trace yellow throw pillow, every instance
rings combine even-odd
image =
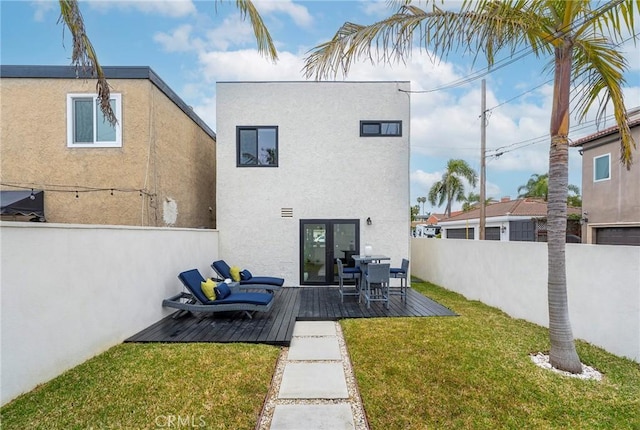
[[[239,282],[241,280],[240,273],[241,269],[240,268],[236,266],[232,266],[230,269],[230,273],[233,281],[235,282]]]
[[[201,282],[201,289],[204,295],[210,300],[216,300],[215,288],[217,284],[210,278],[205,281]]]

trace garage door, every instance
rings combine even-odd
[[[595,229],[595,243],[599,244],[618,245],[631,245],[640,246],[640,227],[607,227],[605,228],[599,228]]]
[[[459,229],[447,229],[446,231],[447,235],[447,239],[469,239],[474,240],[474,228],[461,228]]]

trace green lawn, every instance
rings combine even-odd
[[[69,371],[13,401],[1,409],[1,429],[138,429],[173,428],[250,429],[255,427],[272,378],[280,348],[257,345],[234,344],[121,344]]]
[[[602,382],[580,380],[556,374],[536,366],[530,361],[529,353],[548,350],[548,330],[539,326],[511,318],[502,312],[428,283],[413,283],[414,288],[458,313],[459,317],[395,318],[367,320],[343,320],[342,325],[371,429],[434,429],[471,428],[494,429],[500,428],[571,429],[640,429],[640,365],[629,360],[619,358],[584,342],[576,343],[581,360],[605,374]]]
[[[428,283],[413,283],[413,287],[458,313],[459,317],[397,318],[343,320],[342,324],[369,422],[373,430],[485,428],[542,429],[640,429],[640,365],[582,342],[577,345],[582,361],[604,373],[603,382],[586,381],[562,376],[539,368],[530,361],[529,353],[548,349],[547,329],[510,317],[499,311]],[[266,396],[280,349],[271,346],[239,344],[121,344],[21,396],[0,409],[2,429],[108,429],[179,428],[254,429]]]

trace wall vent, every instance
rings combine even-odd
[[[281,217],[286,218],[292,218],[293,216],[293,208],[281,208]]]

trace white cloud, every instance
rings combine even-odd
[[[196,38],[192,38],[192,26],[187,24],[175,28],[171,33],[159,32],[153,35],[153,40],[158,43],[159,43],[166,52],[174,52],[197,51],[203,49],[205,43],[200,39]]]
[[[87,0],[86,2],[94,9],[106,11],[111,8],[115,8],[123,10],[136,10],[148,14],[154,14],[176,18],[191,15],[196,13],[196,8],[192,0],[111,0],[107,1],[101,0]]]
[[[311,25],[313,21],[313,19],[307,8],[299,4],[296,4],[289,0],[280,0],[276,1],[254,1],[256,7],[263,18],[267,15],[276,12],[280,12],[289,15],[298,27],[307,27]]]
[[[254,34],[251,25],[245,20],[243,20],[240,14],[232,14],[225,18],[221,25],[212,30],[207,31],[207,36],[208,46],[216,50],[227,51],[232,45],[237,47],[256,43]]]
[[[33,2],[34,9],[34,20],[37,22],[42,22],[45,20],[45,16],[52,10],[56,9],[56,12],[59,12],[59,6],[57,2],[53,2],[49,0],[40,0]]]

